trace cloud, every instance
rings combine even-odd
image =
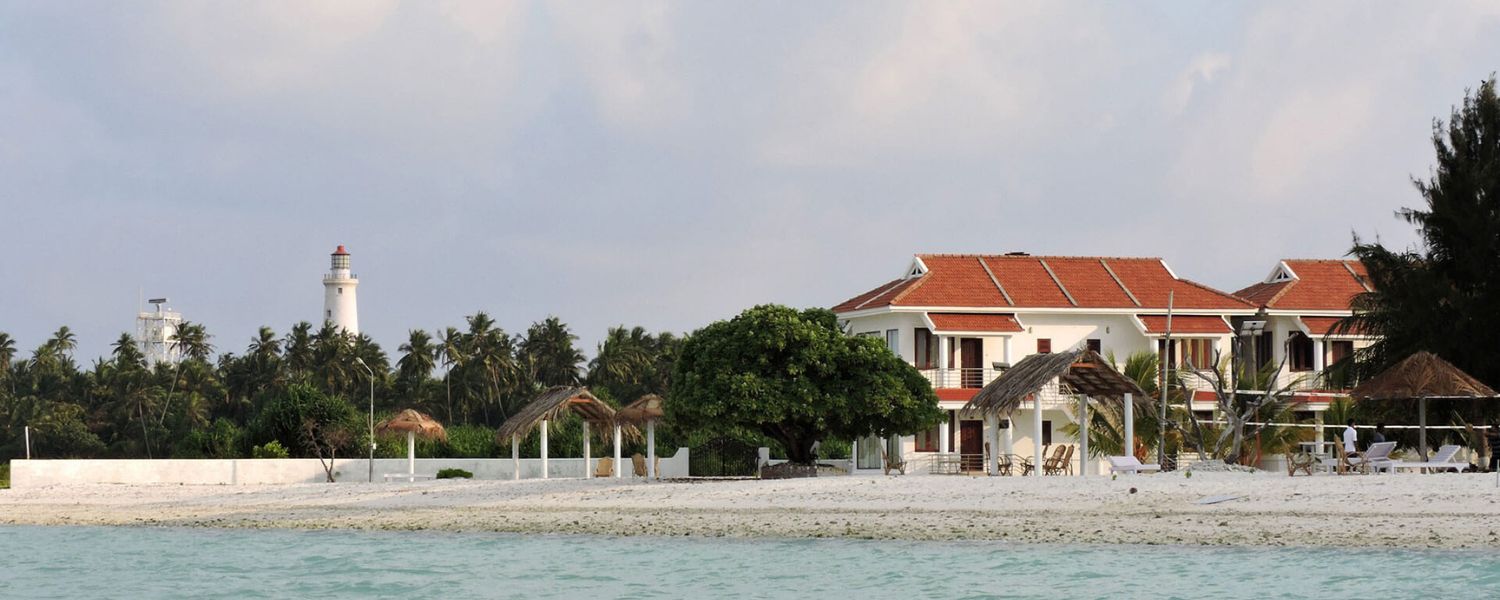
[[[1231,59],[1229,55],[1222,53],[1206,53],[1195,57],[1164,95],[1163,101],[1168,114],[1177,115],[1184,111],[1190,102],[1196,88],[1201,84],[1211,83],[1218,74],[1230,67]]]

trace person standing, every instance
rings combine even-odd
[[[1351,418],[1347,420],[1346,427],[1343,434],[1343,440],[1344,449],[1347,455],[1352,457],[1358,454],[1357,439],[1358,435],[1354,426],[1355,420]]]
[[[1497,454],[1497,450],[1500,450],[1500,419],[1492,418],[1489,422],[1489,426],[1485,433],[1485,441],[1489,448],[1489,458],[1488,471],[1493,472],[1500,468],[1500,454]]]
[[[1370,445],[1386,442],[1387,438],[1385,436],[1385,423],[1378,423],[1371,437]],[[1367,449],[1370,446],[1366,445]]]

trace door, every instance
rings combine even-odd
[[[983,469],[983,455],[984,451],[983,442],[983,422],[975,420],[966,420],[960,422],[960,442],[961,466],[964,471],[977,471]]]
[[[961,377],[963,388],[982,388],[984,384],[983,366],[984,364],[982,339],[977,338],[962,338],[960,343],[962,364]]]

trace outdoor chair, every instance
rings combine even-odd
[[[600,458],[598,460],[596,469],[594,475],[597,478],[605,478],[613,476],[613,468],[614,464],[612,458]]]
[[[1067,450],[1063,459],[1062,465],[1065,470],[1066,474],[1070,476],[1073,475],[1073,455],[1074,457],[1075,446],[1069,445],[1066,446]]]
[[[892,471],[896,471],[898,475],[905,475],[906,461],[898,460],[893,461],[890,457],[886,449],[882,448],[883,470],[885,475],[890,476]]]
[[[1118,474],[1122,473],[1133,474],[1138,474],[1144,471],[1151,471],[1160,472],[1161,468],[1159,464],[1143,464],[1140,460],[1133,456],[1108,456],[1111,474]]]
[[[1021,471],[1020,476],[1026,476],[1031,475],[1035,469],[1035,465],[1033,461],[1032,457],[1020,457],[1020,463]]]
[[[1062,445],[1054,446],[1054,451],[1043,462],[1041,466],[1044,475],[1058,475],[1063,473],[1063,462],[1067,449]]]
[[[1391,473],[1395,461],[1391,460],[1391,454],[1395,448],[1398,442],[1383,442],[1372,444],[1361,456],[1359,461],[1378,472],[1384,470]]]
[[[1009,454],[1002,454],[998,456],[998,475],[1007,476],[1012,475],[1013,463],[1013,455]]]
[[[1461,449],[1459,445],[1443,445],[1429,461],[1393,461],[1390,466],[1393,470],[1412,469],[1420,469],[1426,472],[1439,472],[1453,470],[1461,472],[1472,467],[1470,464],[1457,462],[1453,460]]]
[[[645,478],[648,476],[646,459],[641,453],[636,453],[631,456],[633,471],[633,476],[638,477]]]
[[[1367,465],[1361,461],[1357,461],[1358,455],[1357,451],[1354,462],[1344,447],[1341,437],[1333,434],[1334,457],[1322,460],[1321,464],[1331,472],[1335,472],[1341,475],[1351,472],[1367,472]]]
[[[1313,467],[1317,465],[1318,461],[1316,457],[1306,452],[1286,452],[1286,463],[1289,476],[1294,476],[1299,469],[1311,477]]]

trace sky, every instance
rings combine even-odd
[[[1500,4],[1461,2],[1189,3],[603,2],[3,2],[0,8],[0,325],[27,353],[62,324],[78,332],[83,363],[133,326],[140,297],[167,296],[186,319],[207,325],[218,351],[243,352],[258,327],[319,320],[329,252],[347,245],[358,277],[360,325],[395,357],[410,328],[441,329],[483,309],[513,334],[552,314],[570,324],[588,355],[613,324],[684,333],[763,302],[826,307],[899,276],[917,252],[1162,256],[1179,275],[1230,291],[1262,279],[1282,257],[1342,257],[1355,234],[1405,248],[1416,239],[1394,211],[1423,202],[1410,183],[1432,169],[1431,126],[1500,65]]]

